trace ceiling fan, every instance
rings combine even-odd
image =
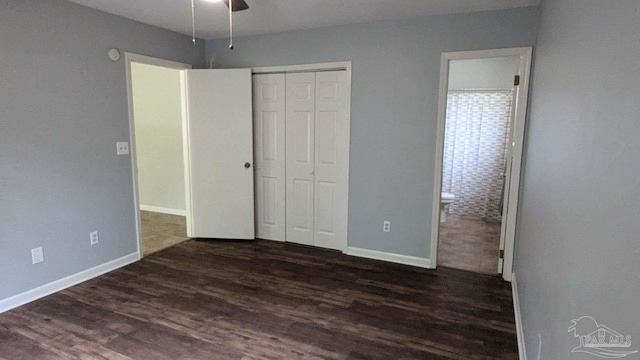
[[[230,38],[230,42],[229,49],[232,50],[234,49],[233,44],[233,12],[241,11],[249,9],[249,7],[245,0],[224,0],[224,2],[229,9],[229,22]],[[196,40],[195,12],[195,1],[191,0],[191,7],[192,29],[192,33],[193,35],[192,40],[195,46]]]
[[[248,4],[243,0],[223,0],[229,9],[229,22],[230,40],[229,49],[232,50],[234,49],[233,42],[233,12],[245,10],[249,8]]]
[[[249,7],[247,3],[243,0],[232,0],[231,4],[232,6],[230,9],[234,12],[241,11],[249,9]],[[230,7],[229,0],[224,0],[225,3],[228,8]]]

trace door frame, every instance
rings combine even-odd
[[[313,63],[309,64],[287,65],[282,65],[258,67],[252,67],[252,74],[262,74],[281,73],[304,72],[336,71],[347,71],[349,80],[351,80],[352,61],[341,61],[339,62]]]
[[[135,213],[137,250],[139,259],[143,258],[141,220],[137,163],[137,158],[135,136],[135,123],[132,82],[131,64],[134,62],[149,65],[151,65],[180,70],[192,69],[193,65],[138,54],[129,52],[125,52],[126,81],[127,85],[128,116],[129,126],[129,145],[133,185],[134,205]]]
[[[519,69],[520,83],[518,87],[514,105],[513,134],[511,171],[507,175],[507,181],[508,192],[505,197],[507,215],[506,220],[506,227],[503,231],[504,241],[504,256],[502,278],[507,281],[512,280],[514,247],[522,162],[523,146],[525,131],[532,56],[532,47],[493,49],[473,51],[449,52],[442,53],[441,60],[439,101],[438,112],[436,152],[436,159],[435,163],[431,230],[431,268],[435,269],[437,265],[437,257],[439,241],[440,209],[442,182],[444,142],[450,62],[454,60],[466,60],[500,58],[508,57],[519,58]]]
[[[309,64],[287,65],[274,66],[252,67],[252,75],[269,74],[279,74],[309,72],[338,71],[346,71],[347,77],[347,88],[346,93],[348,97],[347,102],[347,114],[348,118],[347,131],[347,135],[349,140],[347,161],[346,166],[346,185],[347,197],[346,201],[347,211],[347,217],[346,221],[347,229],[347,236],[344,243],[339,250],[346,254],[348,247],[348,230],[349,196],[350,192],[349,188],[350,170],[351,138],[351,110],[352,88],[352,61],[340,61],[338,62],[314,63]]]

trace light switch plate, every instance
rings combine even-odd
[[[116,143],[117,147],[117,155],[128,155],[129,153],[129,143],[127,142],[118,142]]]
[[[43,249],[42,247],[38,247],[31,250],[32,254],[32,263],[34,264],[39,263],[44,261],[43,253]]]

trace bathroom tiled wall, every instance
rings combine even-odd
[[[454,194],[456,198],[449,208],[449,214],[468,215],[494,219],[501,219],[500,207],[504,181],[499,176],[504,171],[510,127],[510,123],[513,101],[513,90],[450,90],[448,96],[443,165],[443,191]]]

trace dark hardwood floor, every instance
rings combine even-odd
[[[517,359],[517,348],[510,286],[498,277],[442,268],[435,271],[347,256],[338,252],[266,241],[244,242],[191,240],[150,256],[139,262],[0,315],[0,359],[244,359]]]

